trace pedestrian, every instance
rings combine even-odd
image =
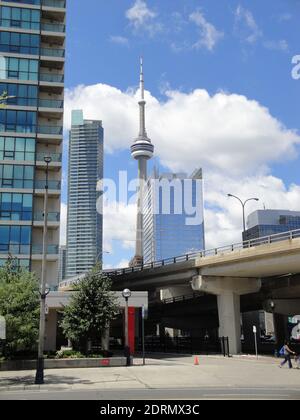
[[[291,355],[296,355],[296,353],[291,350],[289,346],[291,346],[290,345],[289,341],[285,341],[285,343],[280,353],[283,354],[284,358],[283,362],[281,363],[279,367],[282,368],[287,362],[289,365],[289,369],[292,369],[293,367],[291,359]]]

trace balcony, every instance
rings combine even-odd
[[[37,130],[38,134],[53,135],[62,135],[63,133],[63,127],[61,126],[38,126]]]
[[[53,100],[43,99],[39,99],[38,103],[39,107],[44,108],[48,108],[63,109],[64,103],[62,100]]]
[[[48,222],[55,222],[59,223],[60,221],[60,213],[58,212],[49,212],[48,215]],[[34,214],[34,221],[37,222],[44,222],[44,213],[42,212],[38,212]]]
[[[54,163],[61,163],[62,161],[62,154],[49,153],[45,151],[44,153],[37,153],[36,157],[36,161],[39,162],[43,162],[44,164],[44,160],[45,156],[50,156],[51,158],[51,162]]]
[[[50,23],[41,23],[41,27],[42,31],[51,32],[61,33],[65,33],[66,26],[63,24],[56,23],[58,24]]]
[[[65,51],[64,49],[50,48],[41,48],[40,51],[41,56],[48,57],[53,57],[64,58],[65,56]]]
[[[64,75],[60,74],[46,73],[40,73],[40,81],[44,82],[55,83],[64,83]]]
[[[48,184],[49,190],[60,190],[61,188],[61,182],[59,181],[48,181]],[[46,180],[38,180],[40,181],[35,181],[35,189],[38,190],[45,190],[46,182]]]
[[[58,255],[59,253],[59,246],[55,245],[48,245],[47,250],[47,254],[50,255]],[[43,253],[43,246],[41,245],[33,245],[32,248],[32,254],[35,255],[42,255]]]

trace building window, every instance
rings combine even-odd
[[[38,81],[38,60],[24,59],[15,58],[11,57],[2,57],[0,60],[0,80],[9,79],[27,80],[34,81]]]
[[[38,55],[39,53],[40,40],[40,36],[31,34],[10,32],[0,31],[0,51],[34,55]]]
[[[0,164],[0,188],[6,188],[33,189],[34,171],[34,166],[12,165],[4,165]]]
[[[21,138],[9,137],[0,137],[0,160],[7,160],[24,161],[35,162],[35,138],[25,138],[19,137]]]
[[[33,212],[33,194],[1,193],[0,194],[0,220],[23,221],[31,221]]]
[[[28,9],[15,7],[1,6],[0,9],[0,23],[2,27],[8,27],[28,29],[35,30],[40,30],[40,11],[38,10]]]
[[[31,227],[27,226],[0,226],[0,253],[5,254],[9,253],[13,255],[26,255],[30,254],[31,234]]]
[[[14,269],[19,269],[17,268],[23,269],[27,271],[29,271],[30,265],[30,260],[28,259],[16,259],[16,257],[13,261],[13,265]],[[0,268],[3,268],[6,264],[9,261],[6,259],[0,259]]]
[[[38,88],[37,86],[17,84],[5,83],[0,83],[0,92],[7,92],[9,96],[11,96],[14,98],[11,98],[6,101],[7,105],[11,105],[28,106],[37,107],[38,103]]]
[[[0,131],[6,132],[27,133],[32,133],[36,132],[36,128],[37,114],[36,112],[8,110],[2,109],[0,112]]]

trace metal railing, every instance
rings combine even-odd
[[[65,8],[66,6],[66,1],[64,0],[42,0],[42,5],[48,7],[61,8]]]
[[[39,134],[54,135],[62,135],[63,133],[63,127],[61,126],[45,126],[41,125],[37,127],[37,130]]]
[[[48,212],[48,222],[59,222],[60,220],[60,213],[58,212]],[[43,222],[44,220],[44,213],[42,212],[38,212],[34,214],[34,221],[39,222]]]
[[[239,250],[241,251],[263,245],[270,244],[287,240],[291,240],[296,238],[300,238],[300,229],[295,230],[276,234],[269,236],[254,239],[217,248],[195,252],[185,255],[154,262],[141,265],[141,266],[126,268],[112,271],[105,273],[113,276],[128,274],[136,272],[140,272],[147,269],[152,269],[171,265],[191,261],[200,258],[215,256],[225,255]]]
[[[52,48],[41,48],[40,51],[41,56],[54,57],[64,58],[65,56],[65,51],[64,49]]]
[[[40,81],[44,82],[57,83],[64,83],[64,75],[52,73],[40,73]]]
[[[64,104],[63,100],[45,99],[39,99],[38,101],[38,105],[39,107],[48,108],[57,108],[62,109]]]
[[[164,353],[187,354],[221,354],[225,357],[230,357],[229,341],[228,337],[212,338],[189,337],[147,336],[145,339],[145,351],[151,353]],[[136,339],[136,347],[137,351],[141,351],[142,347],[142,339]]]
[[[242,252],[247,249],[253,248],[259,246],[268,244],[270,245],[282,241],[300,238],[300,229],[290,231],[269,236],[250,240],[222,247],[196,252],[182,256],[167,259],[150,263],[144,264],[140,266],[108,271],[105,271],[105,274],[111,277],[120,276],[137,272],[141,272],[145,270],[149,270],[195,260],[199,258],[214,256],[226,255],[239,250]],[[76,284],[76,281],[72,280],[67,280],[60,283],[60,288],[66,288]]]
[[[50,255],[58,255],[59,253],[59,246],[55,245],[48,245],[47,250],[47,254]],[[41,245],[33,245],[32,248],[32,254],[35,255],[42,255],[43,253],[43,246]]]
[[[61,188],[61,182],[59,181],[48,181],[48,184],[49,190],[60,190]],[[45,190],[46,180],[41,180],[39,181],[35,181],[35,189],[40,190]]]
[[[57,24],[51,23],[46,23],[42,22],[41,25],[41,27],[42,31],[53,32],[64,33],[65,31],[65,26],[64,24],[56,23]]]
[[[36,157],[36,161],[38,162],[42,162],[45,164],[44,160],[45,156],[50,156],[51,158],[51,162],[57,163],[61,163],[62,161],[62,154],[56,153],[47,153],[46,151],[43,153],[37,153]]]

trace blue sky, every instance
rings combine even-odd
[[[183,114],[187,119],[184,123],[188,125],[199,115],[185,113],[185,100],[200,99],[192,93],[197,89],[204,89],[212,99],[217,92],[222,92],[221,99],[228,102],[224,116],[224,130],[235,123],[235,118],[247,118],[247,108],[252,109],[251,100],[256,100],[260,108],[252,112],[247,133],[240,130],[241,140],[240,147],[237,140],[231,147],[240,148],[240,153],[236,153],[236,164],[239,168],[239,157],[243,152],[246,141],[252,142],[258,153],[264,155],[264,159],[251,163],[244,172],[234,173],[235,161],[223,154],[216,158],[224,161],[217,168],[205,161],[202,153],[214,153],[222,139],[222,116],[218,114],[220,129],[209,141],[209,134],[202,130],[203,145],[216,141],[215,149],[210,150],[206,145],[199,149],[199,159],[194,163],[205,167],[209,190],[205,199],[208,207],[213,213],[207,215],[208,235],[215,236],[214,231],[221,223],[226,230],[218,242],[237,239],[239,232],[239,209],[233,209],[230,216],[228,206],[221,196],[221,191],[215,187],[218,180],[228,176],[230,186],[241,194],[251,194],[258,176],[268,192],[268,196],[259,198],[270,206],[279,206],[296,209],[299,191],[299,105],[300,81],[292,78],[292,57],[300,53],[299,32],[300,0],[253,0],[249,1],[203,0],[84,0],[68,0],[68,11],[66,86],[68,90],[66,111],[80,103],[80,94],[73,93],[78,85],[93,87],[98,84],[108,86],[110,98],[114,87],[121,92],[120,101],[133,95],[129,88],[136,89],[138,82],[138,62],[140,54],[144,56],[146,87],[149,92],[149,111],[148,133],[155,145],[159,139],[155,123],[160,114],[155,118],[156,100],[162,108],[167,103],[171,108],[175,125]],[[91,105],[83,101],[85,118],[102,118],[105,131],[105,141],[108,147],[105,157],[105,176],[116,180],[118,169],[128,170],[131,176],[135,176],[136,166],[130,159],[125,140],[118,142],[117,135],[112,136],[108,119],[113,115],[98,115],[96,109],[91,112]],[[110,254],[105,255],[105,264],[114,265],[130,258],[133,252],[123,241],[115,241],[111,235],[109,248]],[[165,169],[187,169],[188,163],[180,165],[176,158],[167,159],[163,147],[159,143],[157,159]],[[274,133],[274,149],[287,141],[288,145],[273,158],[269,159],[268,150],[273,154],[271,134]],[[232,95],[240,95],[246,98],[245,110],[239,113],[237,97]],[[183,103],[170,98],[168,91],[185,94]],[[275,128],[269,120],[262,117],[264,107],[269,110],[269,115],[279,124]],[[105,101],[104,87],[99,90],[99,98],[91,94],[96,106],[98,100]],[[294,138],[281,137],[285,127],[296,132]],[[135,134],[128,131],[128,149],[138,130],[138,113]],[[117,112],[112,118],[116,128],[120,123]],[[209,101],[213,114],[216,101]],[[165,131],[169,129],[163,121],[162,126]],[[211,121],[211,114],[202,118]],[[164,134],[171,145],[172,139]],[[186,163],[192,161],[187,154]],[[190,154],[194,153],[191,141]],[[286,200],[286,206],[282,206],[282,200]],[[66,203],[66,192],[62,200]],[[244,190],[246,183],[250,188]],[[232,107],[232,113],[226,112]],[[252,121],[257,115],[257,122]]]

